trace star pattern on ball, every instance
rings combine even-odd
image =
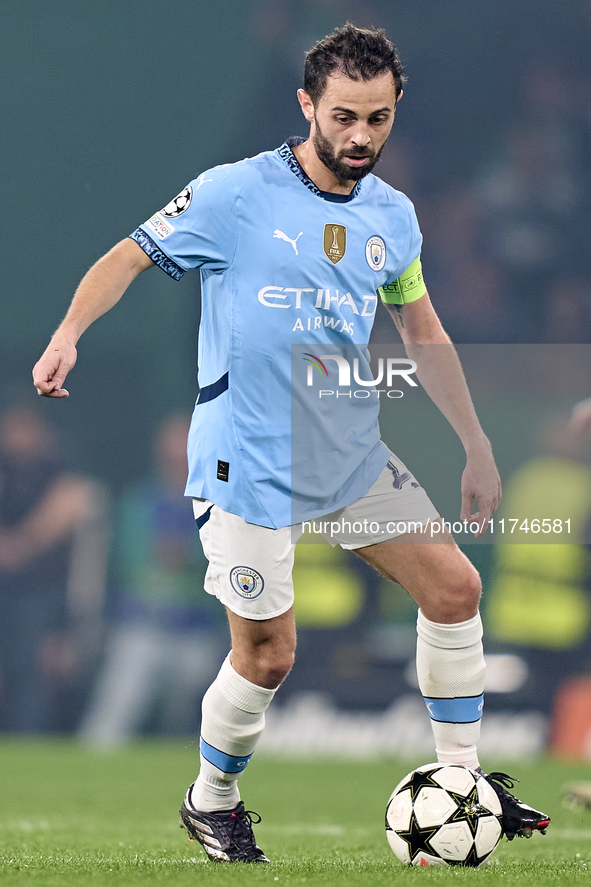
[[[464,795],[448,790],[448,793],[457,805],[457,809],[449,816],[447,822],[464,821],[467,823],[473,837],[475,838],[480,817],[486,814],[494,815],[488,808],[481,804],[478,795],[477,787],[475,786],[469,794]]]
[[[411,862],[418,853],[422,851],[432,856],[437,856],[429,842],[439,829],[439,825],[429,828],[421,828],[417,822],[415,814],[413,809],[410,820],[408,829],[404,831],[401,830],[397,831],[398,836],[408,844]]]
[[[405,789],[410,789],[412,803],[414,802],[422,788],[429,787],[441,788],[441,786],[434,780],[430,774],[435,771],[428,771],[424,772],[414,771],[411,775],[407,782],[400,786],[399,791],[401,792]]]

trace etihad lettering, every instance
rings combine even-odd
[[[291,303],[283,304],[269,301],[270,298],[275,299],[286,299],[287,295],[283,294],[283,288],[278,288],[271,286],[267,286],[259,291],[258,296],[259,301],[265,306],[275,308],[287,308],[291,307]]]
[[[275,308],[293,308],[300,310],[313,306],[317,310],[334,312],[335,308],[340,311],[347,309],[357,316],[370,317],[376,313],[378,299],[376,294],[365,294],[355,299],[350,292],[342,293],[337,289],[298,287],[281,287],[270,285],[260,289],[257,296],[260,303],[266,307]]]
[[[331,302],[336,302],[337,307],[340,309],[345,302],[352,310],[355,314],[359,314],[359,312],[349,292],[340,297],[339,291],[335,289],[335,295],[331,295],[331,292],[328,288],[325,292],[324,310],[330,310]]]
[[[285,288],[284,291],[286,294],[292,292],[296,294],[295,309],[301,309],[301,305],[302,293],[316,292],[313,288]]]
[[[363,295],[364,302],[364,306],[360,316],[372,316],[376,313],[377,305],[377,295]]]

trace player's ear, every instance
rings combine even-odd
[[[307,92],[301,88],[297,92],[298,100],[303,113],[307,121],[311,123],[314,119],[314,106],[311,98]]]
[[[404,94],[404,91],[401,89],[396,99],[396,106],[398,103],[402,98]]]

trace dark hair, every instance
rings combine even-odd
[[[394,44],[387,38],[384,29],[361,29],[348,22],[314,45],[306,54],[304,73],[304,88],[315,106],[325,90],[328,76],[336,72],[343,74],[354,80],[369,80],[388,70],[392,73],[395,82],[397,98],[406,80],[403,66]]]

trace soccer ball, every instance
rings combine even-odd
[[[500,802],[496,793],[483,776],[472,770],[462,766],[433,763],[424,765],[406,776],[395,789],[389,799],[386,811],[386,833],[391,849],[403,863],[416,866],[455,865],[477,867],[489,858],[496,848],[503,834]]]
[[[187,186],[161,210],[163,215],[170,218],[175,218],[187,210],[191,202],[192,198],[192,190],[191,186]]]

